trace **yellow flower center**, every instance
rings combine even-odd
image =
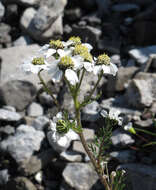
[[[71,58],[72,57],[66,56],[65,56],[61,58],[59,63],[58,64],[59,68],[63,70],[67,69],[68,68],[73,68],[74,64],[74,63]]]
[[[92,56],[89,52],[85,51],[79,55],[82,56],[84,59],[84,61],[91,62],[92,62],[93,58],[92,60]]]
[[[45,64],[44,59],[43,57],[36,57],[38,58],[33,58],[32,63],[34,65],[44,65]]]
[[[69,40],[73,42],[73,45],[77,45],[81,44],[81,40],[80,37],[78,37],[72,36],[74,37],[70,37]]]
[[[106,65],[110,65],[110,57],[106,54],[105,53],[103,54],[98,56],[96,64],[99,65],[104,65],[102,64]]]
[[[56,50],[59,49],[63,49],[64,47],[61,41],[59,40],[50,40],[49,44],[51,48],[56,49]]]
[[[79,44],[81,45],[76,45],[73,51],[73,55],[78,55],[82,54],[86,52],[88,52],[88,48],[86,46]]]

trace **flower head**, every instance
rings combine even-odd
[[[58,49],[63,49],[64,48],[63,43],[59,40],[50,40],[49,45],[51,46],[49,47],[57,50]]]
[[[88,52],[88,48],[84,45],[80,44],[76,45],[75,46],[75,47],[73,51],[73,55],[80,55],[84,53],[84,52]]]
[[[108,55],[104,54],[103,54],[99,56],[98,57],[95,64],[94,68],[93,73],[96,75],[102,72],[105,74],[110,74],[114,76],[115,76],[118,70],[117,66],[114,64],[110,62],[110,59]]]
[[[68,68],[73,68],[74,67],[74,63],[71,57],[69,56],[65,56],[61,58],[58,64],[59,68],[62,70],[64,70]]]
[[[35,73],[33,74],[38,74],[39,71],[43,69],[43,70],[47,70],[49,69],[49,65],[47,61],[42,57],[38,57],[34,56],[36,57],[32,57],[27,60],[25,60],[21,66],[21,70],[23,70],[26,74]]]
[[[69,40],[70,41],[72,41],[72,45],[75,45],[73,46],[81,44],[81,40],[80,37],[78,37],[72,36],[74,37],[70,37]]]

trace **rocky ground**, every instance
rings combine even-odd
[[[153,117],[156,113],[156,40],[155,36],[156,30],[156,0],[67,0],[17,0],[1,0],[0,3],[0,189],[5,190],[99,190],[103,189],[99,182],[96,174],[90,166],[88,158],[78,138],[72,139],[69,138],[69,145],[64,152],[58,154],[57,147],[54,148],[50,139],[47,134],[50,134],[49,127],[49,116],[52,117],[56,112],[56,108],[50,96],[45,93],[39,84],[38,78],[34,76],[28,77],[19,71],[19,66],[23,60],[30,56],[45,43],[52,39],[60,38],[65,40],[74,35],[81,37],[83,42],[90,42],[96,50],[92,53],[96,55],[104,52],[108,53],[114,63],[120,68],[117,77],[104,77],[96,92],[103,91],[100,99],[85,107],[82,111],[82,121],[85,128],[84,132],[88,142],[92,140],[95,133],[96,129],[103,125],[103,119],[100,114],[100,110],[113,108],[120,111],[127,121],[132,121],[135,127],[155,132],[155,126],[153,121]],[[143,148],[144,144],[156,140],[155,136],[149,135],[139,132],[138,135],[133,135],[120,128],[113,129],[112,141],[112,145],[110,150],[109,165],[110,170],[120,167],[126,169],[127,181],[127,190],[156,190],[156,149],[153,145],[148,148]],[[73,104],[65,86],[61,84],[55,86],[46,78],[50,87],[55,93],[57,98],[61,101],[61,106],[73,111]],[[88,92],[95,82],[97,77],[88,75],[84,81],[81,97]]]

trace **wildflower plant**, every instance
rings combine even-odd
[[[86,43],[82,43],[80,37],[71,37],[68,41],[52,40],[47,44],[42,47],[38,52],[39,56],[35,56],[28,60],[23,63],[21,67],[24,72],[29,73],[33,73],[38,75],[41,84],[46,92],[50,94],[54,101],[59,111],[50,123],[56,141],[60,141],[61,138],[63,138],[65,143],[68,134],[71,130],[75,132],[79,137],[85,150],[89,157],[100,179],[106,190],[123,190],[122,181],[122,173],[117,171],[113,173],[109,174],[107,166],[107,163],[104,158],[105,151],[109,148],[111,142],[110,138],[111,138],[112,127],[117,124],[121,125],[122,121],[120,117],[118,117],[118,113],[114,113],[112,112],[108,113],[104,111],[100,114],[106,119],[105,127],[99,130],[98,134],[95,137],[95,141],[91,144],[87,144],[83,132],[83,127],[81,121],[81,109],[92,101],[92,97],[100,81],[104,75],[111,75],[115,76],[118,70],[117,66],[112,63],[108,55],[104,53],[100,55],[96,58],[90,53],[93,48],[90,44]],[[41,74],[43,70],[47,72],[53,82],[56,83],[64,80],[68,87],[74,102],[75,112],[75,118],[70,118],[68,112],[62,109],[58,101],[51,90],[48,87]],[[79,95],[81,90],[81,86],[84,76],[88,72],[98,76],[98,78],[94,86],[88,95],[84,99],[83,101],[79,102]]]

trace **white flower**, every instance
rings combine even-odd
[[[71,61],[73,63],[73,67],[72,69],[67,67],[65,70],[64,69],[66,79],[68,80],[71,85],[75,85],[79,82],[76,71],[82,68],[83,67],[83,63],[80,61],[79,57],[75,57],[77,56],[73,57],[68,57]],[[55,84],[55,82],[60,82],[62,78],[63,74],[63,69],[62,71],[59,67],[59,64],[61,60],[61,58],[59,59],[54,61],[50,64],[48,73],[51,75],[52,80]],[[66,57],[61,57],[64,58]]]
[[[132,122],[129,122],[128,124],[124,126],[124,130],[128,131],[133,134],[136,134],[136,132],[134,128],[133,129],[133,125]]]
[[[67,133],[63,134],[58,133],[57,130],[57,122],[62,119],[63,119],[63,117],[62,112],[59,112],[54,118],[53,116],[53,120],[50,121],[50,128],[51,130],[47,133],[47,137],[50,144],[56,151],[60,152],[64,151],[69,147],[72,140],[78,140],[79,138],[77,134],[73,131],[70,128],[69,131]]]
[[[101,114],[103,117],[107,117],[111,119],[112,120],[116,120],[118,123],[118,125],[122,125],[123,118],[121,117],[119,117],[119,116],[121,112],[118,110],[111,108],[109,112],[109,114],[107,111],[103,110],[102,109]]]
[[[93,71],[94,74],[96,75],[100,73],[102,70],[104,74],[110,74],[114,76],[115,76],[118,70],[117,66],[114,64],[110,62],[110,65],[103,65],[105,64],[101,65],[95,65]]]
[[[26,74],[35,73],[33,74],[38,74],[38,72],[42,69],[47,70],[49,69],[49,65],[47,61],[42,57],[33,56],[35,57],[31,57],[24,61],[22,65],[21,66],[21,70],[25,72]],[[41,62],[39,63],[41,64],[37,64],[37,61]],[[36,63],[34,62],[36,59]]]

